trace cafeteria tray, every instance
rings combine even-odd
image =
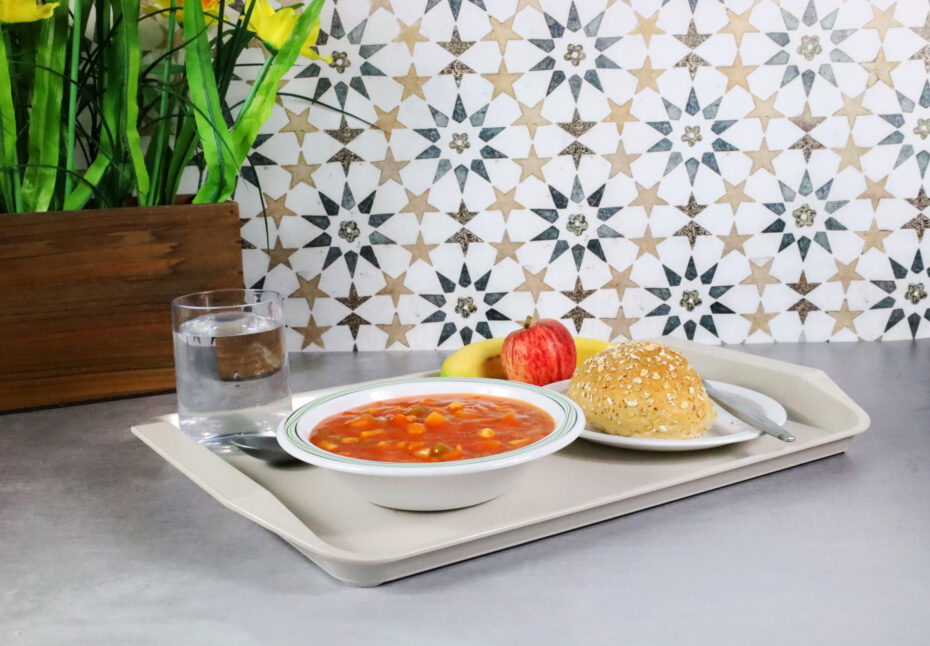
[[[703,377],[738,384],[764,393],[778,400],[789,411],[786,426],[798,439],[789,445],[766,435],[749,442],[709,450],[681,453],[650,453],[613,448],[579,440],[564,449],[533,464],[511,490],[495,500],[469,508],[442,512],[410,512],[387,509],[362,501],[326,470],[307,465],[290,468],[273,467],[248,456],[219,456],[184,435],[176,425],[176,416],[168,416],[131,428],[136,436],[226,507],[282,537],[330,575],[349,585],[372,586],[763,475],[844,452],[854,436],[868,429],[869,417],[823,371],[731,350],[674,339],[661,340],[681,351]],[[329,388],[294,395],[295,407],[338,388]],[[411,377],[436,376],[437,371],[407,375]]]

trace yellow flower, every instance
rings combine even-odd
[[[54,10],[59,6],[59,3],[53,3],[38,5],[36,0],[0,0],[0,23],[11,23],[32,22],[50,18],[53,14]]]
[[[249,29],[254,32],[272,49],[279,50],[295,27],[299,15],[290,7],[283,8],[275,11],[267,0],[255,0],[249,24]],[[312,48],[316,43],[321,28],[317,19],[300,50],[300,54],[308,58],[331,62],[331,57],[320,56]]]

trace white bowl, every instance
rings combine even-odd
[[[346,389],[308,403],[291,414],[279,427],[277,437],[282,448],[297,459],[336,472],[344,483],[370,502],[390,508],[421,511],[447,510],[475,505],[498,497],[510,487],[513,480],[533,461],[561,449],[576,439],[586,423],[584,415],[575,403],[558,393],[527,384],[490,379],[466,378],[424,378],[392,381]],[[431,463],[403,463],[372,461],[342,456],[325,451],[309,442],[309,435],[318,423],[331,415],[366,404],[394,398],[456,393],[478,394],[516,399],[538,407],[553,417],[556,427],[551,433],[533,444],[490,456],[465,460]]]

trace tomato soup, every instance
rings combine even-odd
[[[540,440],[554,430],[555,422],[550,415],[536,406],[514,399],[472,394],[438,394],[424,397],[400,398],[371,403],[326,418],[311,431],[310,440],[316,446],[330,452],[358,459],[387,462],[439,462],[477,458],[517,449]]]

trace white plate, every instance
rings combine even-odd
[[[601,444],[634,450],[653,451],[684,451],[699,450],[748,441],[758,437],[763,433],[736,418],[716,403],[717,419],[702,438],[673,440],[628,437],[612,435],[597,430],[588,423],[580,434],[581,438]],[[788,420],[786,410],[775,400],[754,390],[728,383],[708,380],[708,382],[722,392],[730,395],[754,407],[775,423],[782,425]],[[547,388],[563,394],[568,391],[569,379],[544,386]]]

